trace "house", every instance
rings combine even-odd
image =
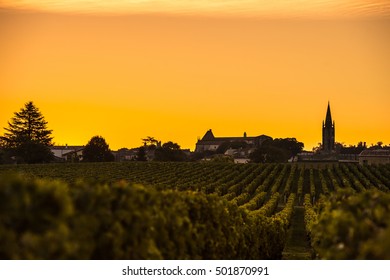
[[[366,149],[360,153],[358,157],[359,159],[359,164],[363,165],[366,164],[370,165],[373,164],[389,164],[390,162],[390,150],[386,149]]]
[[[80,150],[81,152],[84,148],[84,146],[70,146],[67,145],[63,146],[54,146],[50,147],[51,152],[54,154],[56,161],[66,161],[67,159],[73,157],[68,153],[77,151],[80,155]]]
[[[68,162],[79,162],[83,160],[83,153],[84,147],[81,148],[77,149],[76,149],[63,154],[63,158]]]
[[[128,149],[126,148],[122,148],[115,152],[111,152],[113,153],[115,157],[115,161],[120,161],[118,162],[127,161],[132,161],[136,160],[139,148]]]
[[[260,146],[265,140],[272,139],[271,137],[264,135],[257,136],[253,137],[248,137],[245,131],[243,137],[215,137],[211,129],[209,129],[203,137],[202,139],[198,139],[196,145],[195,152],[216,151],[223,145],[227,145],[230,146],[231,144],[244,145],[248,147],[253,147],[255,148]],[[231,147],[226,147],[229,148]]]
[[[234,158],[234,163],[236,163],[245,164],[250,162],[250,159],[246,158]]]

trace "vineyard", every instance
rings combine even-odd
[[[274,164],[186,163],[131,162],[123,163],[64,164],[0,166],[0,259],[283,259],[300,258],[289,251],[301,240],[305,245],[305,259],[390,259],[390,165],[366,166],[351,164],[322,164],[318,166],[295,164]]]

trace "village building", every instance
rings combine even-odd
[[[358,157],[359,159],[359,164],[363,165],[382,164],[389,164],[390,162],[390,150],[386,149],[368,149],[361,152]]]
[[[138,152],[139,149],[137,148],[130,149],[126,148],[122,148],[117,151],[112,151],[113,156],[114,154],[115,160],[115,161],[119,162],[128,161],[132,161],[136,160]]]
[[[54,154],[55,160],[60,162],[62,161],[66,161],[70,160],[71,161],[77,157],[82,156],[82,151],[84,148],[84,146],[70,146],[66,145],[64,146],[54,146],[50,147],[51,152]]]
[[[83,160],[83,153],[84,147],[77,149],[64,153],[62,157],[64,158],[66,162],[79,162]]]
[[[249,137],[244,131],[243,137],[215,137],[211,129],[209,129],[203,137],[202,139],[198,139],[196,145],[195,152],[201,152],[210,151],[215,152],[223,145],[235,143],[244,143],[249,148],[256,148],[260,146],[265,140],[272,139],[271,137],[264,135],[257,136],[253,137]]]

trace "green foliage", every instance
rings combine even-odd
[[[70,185],[58,181],[26,180],[20,177],[3,175],[0,180],[0,257],[4,259],[265,259],[280,258],[285,236],[284,220],[280,218],[268,219],[263,216],[247,215],[247,212],[215,195],[207,195],[202,193],[170,191],[158,191],[153,188],[146,188],[140,185],[132,185],[122,181],[110,185],[98,183],[86,183],[80,182]]]
[[[298,179],[297,194],[299,202],[300,204],[301,202],[301,198],[303,193],[304,177],[305,170],[304,166],[300,168],[299,177]]]
[[[19,112],[15,112],[14,116],[8,124],[8,128],[5,128],[6,133],[1,138],[2,145],[5,150],[9,151],[8,159],[13,157],[20,163],[42,163],[51,161],[55,158],[49,148],[52,144],[52,138],[51,136],[52,130],[47,129],[47,123],[38,108],[30,100]]]
[[[312,245],[320,258],[325,259],[390,259],[390,245],[389,240],[390,216],[390,195],[377,191],[370,190],[357,194],[350,192],[340,192],[335,194],[325,203],[323,208],[318,217],[318,223],[313,224],[311,233]]]
[[[109,146],[106,142],[104,138],[100,136],[95,136],[90,139],[90,140],[85,147],[82,152],[83,154],[83,161],[90,162],[105,162],[114,161],[114,157],[109,148]]]
[[[323,193],[327,195],[328,193],[329,195],[329,191],[326,180],[325,181],[324,173],[322,169],[319,169],[318,171],[320,183],[321,183],[321,189]]]
[[[304,197],[305,224],[318,258],[333,259],[376,258],[389,260],[389,205],[388,182],[390,175],[390,165],[363,167],[328,165],[322,170],[313,169],[304,171],[300,164],[249,164],[241,165],[219,162],[135,162],[32,165],[0,165],[0,175],[10,170],[22,173],[24,179],[5,176],[0,176],[0,258],[125,259],[277,259],[281,257],[295,203]],[[364,186],[360,193],[356,191],[360,181]],[[35,178],[47,178],[43,182]],[[52,245],[46,251],[47,243]],[[299,187],[305,181],[305,187]]]
[[[239,207],[241,207],[246,209],[250,211],[256,210],[260,208],[263,204],[266,199],[267,192],[261,192],[252,197],[251,200],[244,204]]]
[[[280,198],[280,194],[277,192],[271,196],[271,197],[262,207],[256,210],[251,212],[251,214],[255,215],[266,216],[271,216],[275,211],[278,205],[279,200]]]
[[[71,257],[75,251],[75,244],[73,243],[69,226],[69,219],[74,213],[73,205],[69,196],[66,184],[55,181],[47,181],[35,180],[34,182],[13,176],[1,176],[0,183],[0,259],[65,259]]]
[[[277,213],[274,217],[282,220],[284,225],[285,225],[285,230],[287,230],[287,229],[290,224],[291,218],[293,214],[294,210],[294,206],[296,201],[296,196],[293,192],[289,197],[285,206],[283,210]]]
[[[311,202],[311,198],[310,194],[306,194],[304,197],[304,219],[305,223],[306,231],[310,237],[312,231],[313,225],[317,223],[318,218],[317,214],[314,209]]]
[[[233,157],[220,154],[215,154],[217,155],[212,156],[210,160],[212,162],[221,162],[230,163],[234,163],[234,161]]]

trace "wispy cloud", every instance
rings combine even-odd
[[[326,17],[341,16],[383,16],[390,17],[390,0],[272,0],[215,0],[211,1],[207,0],[182,0],[178,1],[168,0],[110,0],[112,1],[95,0],[0,0],[0,7],[7,8],[64,12],[99,13],[182,13],[236,15],[261,16],[283,16],[291,17],[322,16]]]

